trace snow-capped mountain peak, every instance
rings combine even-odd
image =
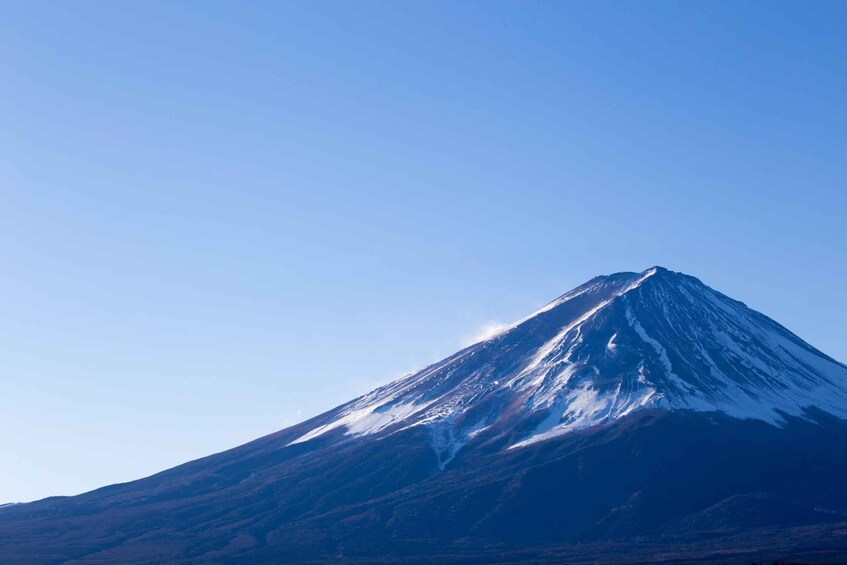
[[[640,409],[653,408],[719,411],[738,418],[753,418],[779,425],[787,415],[805,417],[812,407],[847,418],[847,368],[810,346],[771,319],[704,285],[698,279],[657,266],[640,273],[620,273],[594,278],[492,336],[470,346],[441,361],[380,388],[328,413],[323,422],[290,443],[302,443],[339,429],[345,437],[389,433],[414,426],[429,426],[444,465],[465,443],[483,434],[508,434],[513,448],[618,419]]]

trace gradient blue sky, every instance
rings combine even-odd
[[[0,503],[76,492],[145,475],[288,426],[459,348],[486,324],[514,320],[595,275],[660,265],[687,273],[775,318],[817,347],[844,362],[847,265],[847,3],[757,2],[300,2],[31,2],[3,3],[0,31]]]

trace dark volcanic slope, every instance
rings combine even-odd
[[[688,277],[660,269],[595,278],[493,338],[321,416],[246,445],[136,481],[73,497],[0,508],[0,562],[292,562],[338,560],[386,562],[442,560],[476,562],[511,561],[733,563],[785,559],[847,562],[847,422],[842,394],[847,378],[844,366],[821,354],[776,323]]]

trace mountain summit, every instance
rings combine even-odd
[[[0,507],[0,563],[92,562],[153,563],[407,562],[730,563],[779,560],[847,562],[847,369],[769,318],[683,274],[655,267],[640,273],[627,272],[594,278],[498,333],[428,367],[309,420],[247,444],[129,483],[110,486],[82,495]]]
[[[338,429],[348,438],[384,433],[419,425],[428,426],[447,459],[468,440],[484,432],[509,434],[515,448],[581,428],[609,422],[645,408],[685,409],[722,412],[738,418],[753,418],[779,425],[786,415],[803,416],[812,407],[847,418],[847,368],[818,351],[769,318],[710,288],[696,278],[655,266],[641,273],[619,273],[590,280],[492,337],[464,349],[442,361],[374,391],[334,411],[332,417],[291,442],[304,442]]]

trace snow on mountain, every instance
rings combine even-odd
[[[847,367],[816,350],[773,320],[706,286],[696,278],[655,267],[640,273],[621,273],[597,277],[557,299],[527,317],[429,367],[377,389],[333,411],[326,421],[290,443],[304,443],[336,429],[350,437],[389,433],[414,426],[429,426],[443,466],[469,441],[486,431],[522,430],[520,438],[509,446],[515,448],[590,426],[610,422],[638,410],[652,408],[718,411],[737,418],[753,418],[779,426],[787,415],[806,417],[811,406],[847,419]]]

